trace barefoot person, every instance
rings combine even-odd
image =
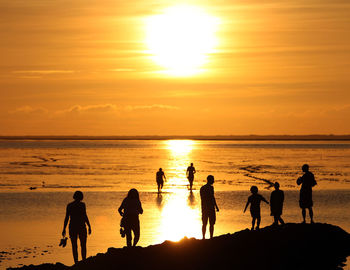
[[[186,172],[187,176],[190,186],[190,191],[192,191],[192,188],[194,179],[194,175],[196,172],[195,168],[193,167],[193,163],[191,163],[189,167],[188,167]]]
[[[214,231],[214,227],[216,220],[216,214],[215,210],[219,211],[214,195],[214,190],[213,186],[214,180],[214,176],[210,175],[207,178],[207,184],[203,185],[200,189],[201,202],[202,216],[202,231],[203,239],[205,239],[206,229],[207,224],[209,219],[210,228],[209,226],[210,235],[210,238],[213,238]]]
[[[158,189],[158,193],[160,193],[162,188],[163,188],[164,182],[165,179],[166,181],[166,177],[163,170],[161,169],[163,168],[159,168],[159,171],[157,171],[156,176],[156,180]]]
[[[85,203],[82,202],[83,198],[83,193],[80,191],[76,191],[73,196],[74,201],[68,204],[66,210],[66,215],[64,220],[64,224],[62,234],[64,238],[66,234],[66,228],[69,220],[69,236],[71,240],[72,245],[72,249],[74,261],[76,264],[78,261],[78,253],[77,240],[79,236],[81,247],[81,255],[83,260],[87,259],[86,258],[86,246],[87,236],[86,223],[88,226],[88,233],[91,234],[91,227],[87,216]]]
[[[297,184],[302,186],[301,187],[300,192],[300,197],[299,204],[302,211],[303,223],[307,222],[306,221],[306,207],[309,211],[309,214],[311,222],[312,223],[314,223],[313,216],[313,212],[312,208],[313,204],[312,197],[312,187],[313,187],[317,184],[313,174],[309,170],[309,165],[305,163],[302,167],[302,171],[305,172],[303,176],[298,178],[297,180]]]
[[[256,186],[252,186],[250,189],[252,195],[248,197],[248,200],[245,207],[244,212],[245,213],[247,208],[249,205],[250,203],[250,210],[252,218],[252,226],[251,230],[254,230],[255,222],[256,220],[256,230],[259,230],[260,222],[261,222],[260,205],[261,201],[263,201],[268,204],[270,203],[262,196],[263,195],[258,194],[258,189]]]
[[[122,223],[125,230],[126,240],[128,247],[134,246],[138,243],[140,236],[140,229],[139,214],[143,214],[143,211],[138,191],[135,189],[130,189],[126,197],[123,201],[121,205],[118,210],[119,213],[122,217]],[[132,231],[134,235],[133,245],[132,242]]]
[[[282,218],[281,218],[283,207],[284,197],[284,193],[281,189],[280,191],[280,186],[278,182],[275,182],[274,186],[275,190],[273,191],[272,192],[270,198],[270,204],[271,216],[275,217],[274,218],[274,222],[273,225],[278,225],[278,223],[279,221],[281,225],[284,225],[284,222]]]

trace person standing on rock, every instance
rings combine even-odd
[[[127,247],[136,246],[139,240],[140,236],[140,229],[139,214],[143,214],[143,211],[140,199],[139,198],[139,192],[134,188],[129,190],[127,197],[123,201],[121,205],[118,210],[119,214],[122,216],[122,220],[121,224],[122,224],[124,228],[124,232],[126,236]],[[132,231],[134,235],[133,245],[132,243]]]
[[[274,185],[275,190],[273,191],[272,192],[270,198],[270,204],[271,216],[275,217],[274,218],[274,222],[273,225],[277,226],[279,221],[282,225],[284,225],[284,222],[282,218],[281,217],[283,208],[284,196],[284,192],[278,188],[280,188],[280,186],[278,182],[275,182]]]
[[[214,185],[214,176],[210,175],[208,175],[207,180],[207,184],[203,185],[200,189],[201,204],[202,216],[202,231],[203,239],[205,239],[206,229],[208,221],[209,219],[209,224],[210,238],[213,238],[214,231],[214,227],[216,220],[216,214],[215,210],[219,212],[219,209],[216,203],[214,192],[213,183]]]
[[[88,226],[88,233],[91,234],[91,228],[89,220],[86,211],[86,207],[84,202],[82,202],[83,198],[83,193],[80,191],[76,191],[73,196],[74,201],[68,204],[66,210],[66,215],[64,220],[64,224],[62,234],[64,238],[66,234],[66,228],[69,220],[69,236],[71,240],[73,256],[75,264],[78,262],[78,251],[77,240],[79,236],[81,247],[81,251],[82,259],[85,260],[86,258],[86,248],[87,236],[86,223]]]
[[[302,167],[302,170],[305,174],[297,179],[297,185],[301,185],[300,194],[299,204],[302,211],[303,222],[301,223],[306,223],[306,209],[308,209],[311,222],[312,223],[314,223],[313,216],[313,212],[312,205],[313,207],[312,192],[312,187],[314,187],[317,183],[313,174],[309,170],[309,165],[305,163]]]
[[[256,225],[255,230],[259,230],[260,222],[261,222],[260,205],[261,201],[263,201],[268,204],[270,203],[262,196],[263,195],[258,194],[258,187],[256,186],[251,186],[250,190],[252,194],[252,195],[248,197],[248,200],[246,204],[245,208],[243,212],[245,213],[247,208],[249,205],[250,203],[250,210],[252,218],[252,226],[251,230],[254,230],[255,222],[256,220]]]

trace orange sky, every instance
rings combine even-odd
[[[175,2],[198,7],[219,21],[216,32],[217,44],[214,50],[206,55],[207,61],[199,73],[191,76],[173,76],[164,72],[164,67],[158,65],[147,52],[145,29],[145,19],[164,12],[176,1],[130,0],[0,0],[0,91],[1,95],[0,118],[0,135],[149,135],[282,134],[343,134],[350,133],[350,9],[349,0],[309,0],[195,1]]]

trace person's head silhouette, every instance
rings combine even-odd
[[[127,198],[135,200],[135,199],[138,200],[139,200],[139,191],[138,193],[137,189],[133,189],[135,188],[131,189],[130,189],[128,193]]]
[[[308,172],[309,170],[309,165],[308,164],[304,164],[302,167],[302,171],[304,172]]]
[[[162,168],[159,168],[159,171],[162,171]]]
[[[73,196],[73,199],[76,201],[82,201],[84,196],[83,197],[83,193],[80,191],[76,191]]]
[[[277,182],[275,182],[274,185],[275,189],[278,190],[280,186],[281,185]]]
[[[258,193],[258,187],[256,186],[252,186],[250,189],[251,193],[256,194]]]
[[[192,166],[193,166],[193,163],[189,164]]]
[[[214,176],[212,175],[208,175],[207,178],[207,183],[211,185],[214,183]]]

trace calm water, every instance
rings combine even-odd
[[[89,217],[94,231],[88,240],[88,257],[100,252],[106,252],[108,247],[123,247],[126,241],[119,236],[119,224],[120,218],[116,211],[131,186],[139,189],[144,210],[141,220],[141,236],[140,245],[145,246],[168,240],[180,240],[183,236],[201,238],[199,186],[203,185],[208,174],[214,174],[217,201],[220,208],[215,229],[215,235],[234,232],[249,227],[251,219],[249,213],[243,214],[243,209],[252,184],[257,185],[265,197],[270,198],[270,181],[279,181],[286,194],[284,217],[286,222],[299,222],[301,218],[298,202],[298,188],[295,183],[302,164],[309,163],[318,183],[314,190],[315,212],[315,221],[333,223],[350,232],[350,142],[273,142],[197,141],[0,141],[0,251],[6,252],[1,255],[0,267],[13,266],[23,264],[61,261],[68,265],[72,264],[70,244],[65,248],[58,247],[62,229],[65,207],[71,200],[73,192],[78,189],[84,192]],[[163,168],[168,179],[161,197],[156,194],[155,173],[159,167]],[[187,188],[186,169],[191,161],[196,168],[195,190],[191,196]],[[262,204],[262,227],[272,223],[268,206]]]

